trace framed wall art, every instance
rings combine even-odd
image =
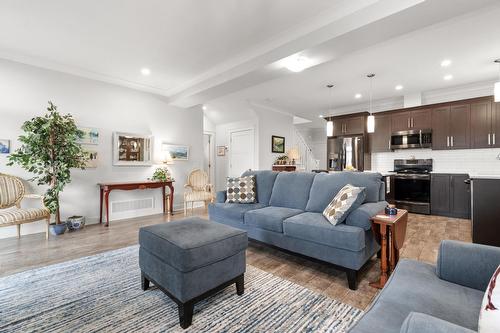
[[[285,137],[277,136],[272,135],[272,153],[285,153]]]
[[[153,164],[153,137],[149,135],[118,132],[113,132],[113,165],[118,166],[149,166]]]
[[[83,127],[79,127],[79,130],[83,131],[84,135],[79,141],[80,144],[94,145],[98,145],[99,143],[99,131],[97,128]]]
[[[173,161],[185,161],[189,160],[189,146],[183,145],[178,145],[166,143],[164,143],[163,142],[161,151],[167,155],[167,159]]]
[[[224,146],[217,146],[217,156],[225,156],[226,152],[226,147]]]
[[[10,140],[6,139],[0,139],[0,154],[9,154],[10,152]]]

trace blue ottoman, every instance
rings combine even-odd
[[[245,253],[248,243],[246,231],[194,217],[178,221],[144,227],[139,230],[139,264],[141,271],[142,289],[147,291],[150,281],[164,292],[178,305],[181,328],[186,328],[191,325],[194,307],[195,303],[234,283],[236,284],[237,294],[242,296],[244,289],[244,274],[246,267]]]

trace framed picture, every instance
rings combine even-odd
[[[181,145],[176,145],[167,143],[163,143],[162,146],[162,152],[167,156],[165,160],[178,161],[185,161],[189,160],[189,146]]]
[[[98,153],[95,149],[89,148],[85,148],[85,153],[89,159],[85,167],[88,168],[97,168],[98,164]]]
[[[84,135],[79,141],[80,144],[97,145],[99,144],[99,131],[97,128],[79,127],[79,130],[83,131]]]
[[[217,156],[225,156],[226,151],[226,147],[224,146],[217,146]]]
[[[153,137],[149,135],[118,132],[113,132],[113,165],[118,166],[148,166],[152,165],[153,157]]]
[[[277,136],[272,135],[272,153],[285,153],[285,137]]]
[[[10,152],[10,140],[4,139],[0,139],[0,154],[9,154]]]

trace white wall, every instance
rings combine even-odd
[[[72,181],[61,195],[61,212],[63,218],[73,214],[84,215],[90,223],[97,221],[99,212],[99,191],[96,183],[103,181],[130,181],[146,179],[152,175],[155,167],[112,167],[112,132],[117,131],[150,134],[154,136],[155,151],[157,156],[162,141],[190,146],[190,160],[186,162],[176,162],[173,166],[169,166],[176,180],[175,187],[175,206],[179,207],[182,200],[183,186],[188,173],[192,169],[201,166],[203,161],[202,135],[203,131],[203,116],[200,108],[184,109],[170,106],[153,95],[53,71],[42,69],[8,61],[0,60],[0,139],[11,139],[11,149],[19,148],[17,137],[21,134],[20,127],[24,121],[34,116],[44,114],[48,99],[53,101],[62,113],[71,113],[80,126],[95,127],[100,130],[100,144],[94,147],[99,151],[99,167],[94,169],[72,171]],[[159,189],[132,192],[114,191],[110,196],[110,200],[127,200],[133,198],[154,197],[155,207],[151,211],[130,213],[129,217],[139,215],[161,213],[161,197]],[[18,167],[6,167],[6,155],[0,155],[0,172],[17,175],[25,179],[30,175]],[[44,228],[42,223],[22,225],[23,233],[41,232]],[[0,228],[0,238],[15,236],[15,227]],[[40,193],[44,190],[34,186],[31,191]]]
[[[312,128],[302,127],[298,126],[298,131],[302,136],[311,150],[313,155],[315,159],[319,160],[319,169],[327,169],[327,141],[326,132],[325,128]]]
[[[448,173],[446,172],[455,173],[500,174],[500,160],[496,158],[500,155],[500,149],[479,149],[457,150],[448,150],[412,149],[407,150],[398,150],[394,152],[378,153],[372,153],[372,169],[378,171],[389,171],[393,170],[393,163],[394,159],[407,159],[413,157],[421,159],[433,158],[433,170],[436,172]]]

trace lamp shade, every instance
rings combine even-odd
[[[369,115],[367,118],[367,132],[370,133],[374,133],[375,131],[375,117],[373,115]]]
[[[300,156],[298,148],[294,147],[290,149],[289,149],[287,153],[288,157],[293,160],[297,160],[301,157]]]
[[[326,132],[327,132],[327,136],[329,137],[333,136],[333,121],[327,121]]]
[[[494,98],[495,102],[500,102],[500,81],[499,81],[495,83],[494,88]]]

